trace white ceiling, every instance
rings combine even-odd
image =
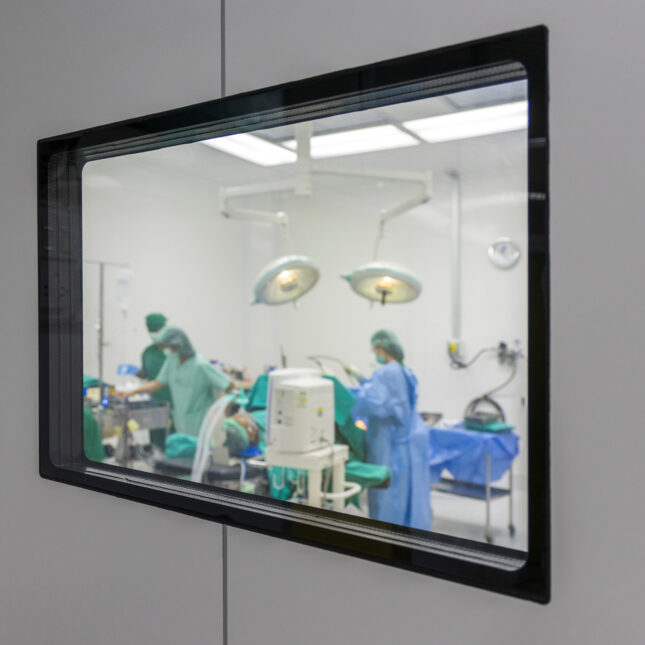
[[[452,170],[463,174],[505,170],[511,172],[525,172],[527,152],[527,131],[518,131],[442,143],[431,144],[424,142],[412,147],[344,156],[317,162],[322,165],[326,163],[351,168],[444,172]],[[195,143],[98,162],[105,177],[114,177],[126,170],[131,181],[137,173],[179,173],[200,181],[214,182],[220,185],[251,183],[291,177],[296,171],[294,163],[266,168],[201,144]],[[356,128],[385,123],[400,125],[403,121],[527,99],[527,88],[525,80],[498,85],[321,119],[314,123],[314,134]],[[277,142],[294,138],[294,125],[255,132],[258,136]],[[98,181],[95,171],[91,180]]]

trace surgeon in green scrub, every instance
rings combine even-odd
[[[147,328],[149,332],[152,342],[143,352],[141,358],[141,371],[136,375],[149,381],[155,380],[161,370],[166,359],[164,352],[158,346],[159,340],[165,328],[167,319],[163,314],[157,313],[150,313],[145,319]],[[163,402],[171,402],[170,390],[166,387],[154,393],[151,395],[156,401]]]
[[[166,359],[156,378],[141,387],[120,394],[121,398],[140,393],[148,393],[152,394],[161,390],[165,387],[169,388],[173,404],[173,422],[176,432],[192,436],[198,436],[200,427],[206,413],[217,397],[216,393],[230,391],[234,382],[225,374],[210,364],[207,359],[195,352],[186,334],[179,327],[165,327],[156,345],[164,352]]]
[[[100,462],[106,457],[105,451],[102,443],[101,434],[95,418],[91,410],[84,407],[83,426],[84,448],[85,455],[88,460]]]
[[[166,360],[165,354],[158,346],[158,342],[166,326],[167,319],[162,313],[150,313],[145,319],[152,343],[146,347],[141,356],[141,369],[137,375],[138,377],[143,378],[150,382],[156,379]],[[165,427],[158,429],[152,429],[150,432],[151,442],[161,448],[163,448],[165,438],[167,430]],[[168,387],[163,387],[162,389],[151,394],[154,400],[160,403],[168,403],[172,406],[172,401],[170,391]]]

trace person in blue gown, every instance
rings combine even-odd
[[[355,394],[355,401],[352,411],[354,418],[365,420],[367,428],[366,432],[367,462],[384,465],[391,469],[392,477],[390,486],[385,489],[369,488],[368,495],[370,518],[429,531],[431,527],[429,450],[428,430],[417,410],[417,380],[413,372],[403,364],[404,351],[395,334],[387,330],[380,330],[371,337],[371,345],[380,366],[369,379],[362,378]]]

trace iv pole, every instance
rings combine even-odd
[[[126,263],[120,263],[104,261],[84,260],[85,264],[95,265],[99,267],[99,314],[97,326],[98,344],[97,354],[98,362],[98,375],[99,389],[101,400],[103,397],[103,349],[107,344],[104,340],[104,310],[105,306],[104,299],[105,267],[108,266],[123,268],[130,266]]]

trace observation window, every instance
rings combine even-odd
[[[41,476],[539,602],[549,601],[549,401],[548,158],[546,28],[537,27],[38,141]]]

